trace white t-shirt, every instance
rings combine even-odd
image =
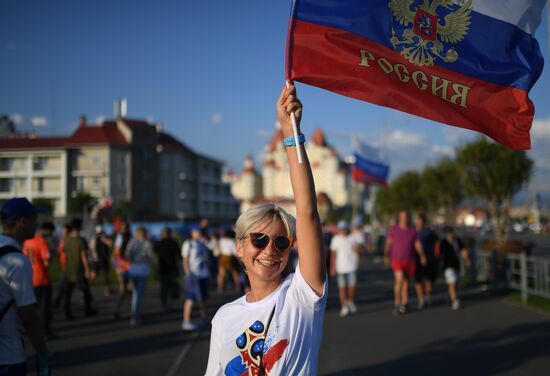
[[[33,285],[33,275],[32,266],[27,256],[21,253],[12,252],[0,258],[0,311],[13,299],[15,300],[11,307],[6,313],[0,322],[0,365],[7,365],[20,363],[26,361],[26,355],[21,341],[21,337],[23,333],[23,327],[16,311],[16,307],[22,307],[36,303]],[[12,238],[0,234],[0,247],[7,246],[12,246],[18,249],[22,247]]]
[[[289,275],[272,294],[258,302],[248,303],[245,296],[221,307],[213,318],[209,357],[206,376],[239,375],[250,370],[253,375],[259,368],[259,352],[264,351],[263,362],[268,375],[317,375],[318,354],[322,338],[323,320],[327,296],[327,284],[325,283],[323,295],[319,297],[305,281],[298,267],[295,273]],[[266,326],[275,305],[276,308],[267,335],[264,349],[263,340]]]
[[[358,256],[354,249],[354,246],[356,243],[352,235],[345,235],[337,234],[332,238],[330,247],[331,251],[336,253],[336,262],[335,264],[336,272],[340,274],[345,273],[355,272],[358,267]]]
[[[202,278],[209,278],[209,272],[207,263],[208,261],[208,250],[206,246],[200,241],[192,240],[188,240],[183,243],[182,249],[182,257],[189,257],[189,264],[191,272],[195,277]]]
[[[235,242],[233,239],[227,238],[221,238],[219,241],[219,246],[220,254],[226,256],[236,256],[236,247]]]

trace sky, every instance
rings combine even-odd
[[[58,0],[0,0],[0,13],[3,17],[0,39],[0,114],[9,114],[16,120],[19,130],[36,130],[42,135],[69,135],[77,128],[79,115],[86,114],[89,124],[113,117],[113,100],[122,97],[128,99],[128,117],[164,123],[164,129],[198,152],[225,161],[228,167],[239,172],[246,154],[252,154],[258,160],[275,127],[275,103],[285,79],[285,41],[291,0],[264,1],[252,0],[151,1],[127,0],[62,1]],[[446,155],[452,156],[456,146],[476,137],[477,133],[444,125],[298,83],[299,96],[304,104],[303,132],[308,136],[314,128],[323,128],[331,144],[344,156],[351,151],[350,136],[355,135],[382,149],[391,163],[392,177],[407,169],[420,169]],[[531,91],[536,113],[532,133],[533,149],[528,153],[536,162],[536,171],[530,190],[550,191],[550,73],[547,63],[542,76]],[[545,8],[542,23],[536,34],[544,57],[548,62],[548,20]]]

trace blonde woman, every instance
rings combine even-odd
[[[317,375],[317,360],[322,334],[322,326],[327,294],[326,271],[321,229],[311,168],[303,147],[303,164],[298,163],[296,149],[293,143],[291,113],[295,113],[298,129],[301,120],[302,108],[293,85],[283,88],[277,103],[277,116],[284,136],[290,170],[290,178],[296,205],[296,219],[274,203],[252,207],[240,216],[236,224],[236,251],[248,274],[251,289],[248,294],[220,308],[213,319],[209,357],[206,375],[240,375],[244,373],[257,375]],[[290,247],[297,241],[299,260],[295,273],[287,274]],[[299,143],[305,142],[302,135]]]

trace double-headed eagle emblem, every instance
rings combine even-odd
[[[423,4],[411,9],[416,0],[389,0],[389,6],[394,18],[405,28],[399,37],[392,27],[391,43],[396,50],[409,61],[418,66],[432,66],[436,57],[440,58],[444,61],[450,63],[455,62],[458,58],[458,54],[453,46],[463,40],[469,29],[471,22],[472,1],[442,0],[423,0]],[[440,21],[443,16],[443,22]]]

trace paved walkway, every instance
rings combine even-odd
[[[420,311],[413,311],[397,318],[391,315],[391,273],[380,265],[369,262],[361,270],[358,292],[358,314],[342,319],[338,317],[338,301],[335,285],[331,285],[325,323],[323,342],[319,359],[319,371],[321,375],[459,375],[533,375],[546,374],[550,368],[550,316],[508,303],[490,294],[474,289],[463,289],[463,309],[453,312],[446,301],[443,283],[439,281],[433,307]],[[58,313],[53,327],[60,337],[50,343],[56,353],[55,375],[98,376],[119,375],[203,375],[208,355],[209,329],[194,333],[185,333],[180,330],[181,313],[177,312],[166,314],[161,313],[156,284],[151,284],[146,292],[145,325],[139,328],[129,328],[127,320],[115,321],[112,316],[115,298],[96,295],[101,311],[99,316],[67,322]],[[211,316],[220,304],[235,297],[227,293],[222,295],[214,294],[208,307]]]

